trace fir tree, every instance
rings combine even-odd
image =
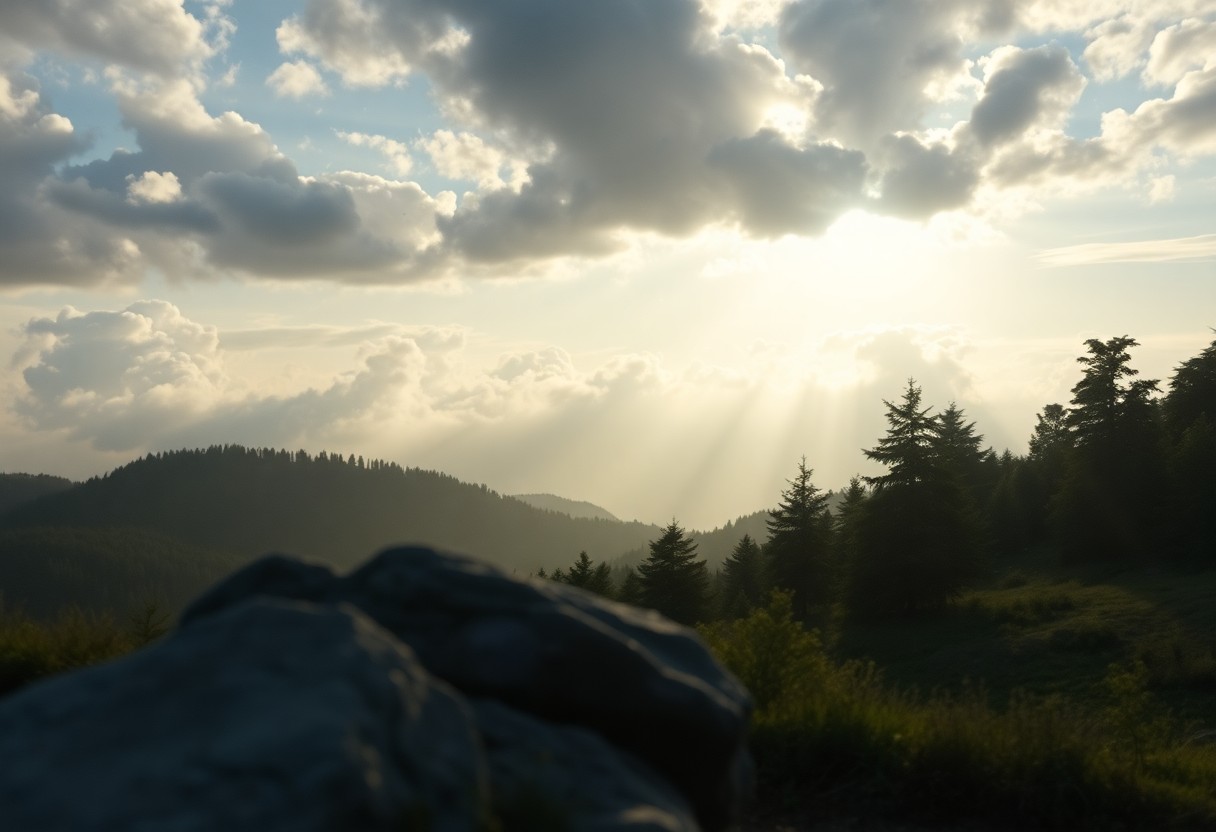
[[[830,566],[831,518],[827,508],[827,496],[811,482],[812,471],[804,458],[799,463],[797,474],[782,493],[778,507],[771,511],[767,525],[770,536],[766,548],[771,586],[791,592],[794,615],[800,620],[806,620],[812,606],[826,603],[830,598]]]
[[[1107,559],[1149,552],[1154,546],[1154,522],[1160,515],[1166,473],[1160,453],[1159,427],[1151,394],[1158,389],[1158,381],[1135,379],[1139,372],[1129,366],[1129,348],[1138,345],[1134,338],[1122,336],[1103,341],[1092,339],[1086,340],[1087,354],[1076,359],[1084,367],[1082,379],[1073,387],[1072,405],[1064,418],[1074,444],[1066,458],[1063,475],[1053,501],[1053,524],[1066,558],[1077,560]]]
[[[650,555],[638,568],[642,603],[679,623],[689,625],[705,620],[708,605],[709,575],[705,561],[697,557],[696,544],[686,537],[685,532],[674,519],[658,538],[649,543]]]
[[[723,617],[731,619],[744,617],[763,602],[765,590],[763,554],[759,545],[749,535],[744,534],[724,563],[720,581],[721,591],[720,605]]]
[[[610,569],[606,562],[601,562],[597,565],[593,563],[585,550],[580,552],[577,560],[567,571],[564,578],[564,583],[604,596],[610,596],[612,592],[612,583]]]
[[[848,575],[848,602],[854,614],[871,615],[905,614],[939,608],[955,597],[977,571],[981,537],[979,523],[955,477],[942,466],[933,448],[937,436],[936,421],[921,404],[921,389],[910,379],[902,401],[897,406],[885,401],[889,431],[866,455],[888,467],[888,474],[866,478],[875,488],[865,504],[857,530],[856,552]]]

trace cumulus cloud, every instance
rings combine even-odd
[[[299,99],[312,95],[329,95],[328,88],[316,67],[306,61],[283,62],[266,80],[267,85],[271,87],[278,96]]]
[[[475,134],[466,131],[458,132],[441,129],[416,142],[416,146],[428,155],[436,171],[442,176],[453,179],[475,181],[481,188],[498,189],[506,184],[501,176],[503,169],[510,164],[512,185],[517,189],[527,180],[526,165],[517,160],[508,161],[507,154]]]
[[[55,318],[34,319],[27,324],[24,332],[36,346],[37,359],[21,373],[28,393],[16,402],[17,412],[42,429],[66,429],[73,438],[86,439],[102,450],[126,450],[137,446],[148,438],[177,428],[214,406],[224,381],[218,360],[218,337],[215,329],[186,320],[175,307],[161,301],[135,303],[121,312],[80,312],[68,307]]]
[[[1,165],[0,282],[134,282],[151,268],[179,277],[225,274],[386,284],[539,273],[561,259],[598,258],[623,250],[648,233],[683,238],[722,224],[754,238],[820,234],[853,207],[918,220],[952,209],[982,211],[1013,188],[1044,195],[1144,182],[1166,161],[1216,153],[1216,69],[1211,60],[1216,19],[1200,0],[980,0],[668,0],[652,3],[469,0],[455,5],[422,0],[309,0],[275,32],[284,61],[266,80],[279,96],[325,95],[325,71],[349,86],[388,87],[422,76],[444,122],[407,141],[375,132],[338,131],[340,139],[382,155],[385,177],[350,170],[303,176],[262,125],[236,111],[210,113],[200,100],[206,83],[198,70],[221,53],[235,29],[223,2],[184,7],[173,0],[20,2],[0,9],[0,53],[13,52],[0,75],[0,140],[24,148]],[[104,73],[134,146],[72,162],[88,142],[16,67],[46,49],[118,63]],[[1169,91],[1103,115],[1100,136],[1068,133],[1087,82],[1125,77],[1138,70],[1143,81]],[[430,193],[404,179],[418,168],[459,183],[464,193]],[[1029,38],[1079,34],[1084,52],[1068,37],[1035,47]],[[976,55],[976,43],[1019,42]]]
[[[1191,70],[1203,69],[1216,59],[1216,21],[1207,21],[1196,18],[1189,18],[1157,32],[1152,41],[1143,75],[1145,81],[1153,84],[1166,85],[1178,84]]]
[[[381,135],[371,135],[358,132],[346,132],[338,131],[339,138],[354,146],[372,148],[381,153],[387,160],[391,169],[395,174],[403,176],[409,173],[413,166],[413,161],[405,144]]]
[[[16,185],[9,196],[58,219],[60,235],[71,229],[73,245],[111,246],[123,257],[110,269],[82,268],[80,283],[109,279],[118,271],[131,282],[152,266],[181,277],[210,270],[292,278],[320,277],[355,282],[397,282],[425,275],[424,252],[436,240],[435,214],[444,210],[446,196],[430,197],[413,183],[395,183],[364,174],[331,174],[321,178],[302,177],[261,127],[230,111],[214,117],[204,109],[188,81],[121,86],[116,95],[125,121],[137,138],[139,149],[55,170],[54,165],[82,148],[63,117],[39,111],[27,89],[14,93],[11,82],[0,106],[23,116],[0,125],[22,134],[31,155],[10,178]],[[54,266],[51,249],[71,252],[58,235],[30,253],[44,274]],[[0,267],[0,275],[10,282],[32,282],[13,257]],[[9,249],[32,245],[29,230],[13,237]],[[32,215],[29,210],[15,209],[14,214]],[[81,241],[81,230],[94,230]],[[5,158],[22,161],[15,152]]]
[[[88,148],[88,141],[77,132],[71,121],[51,109],[32,78],[19,72],[0,71],[0,283],[89,285],[127,279],[138,272],[139,253],[137,245],[125,235],[117,235],[93,222],[80,220],[48,203],[42,193],[42,183],[54,174],[55,168]]]
[[[955,0],[908,0],[896,4],[879,0],[797,0],[784,7],[779,30],[782,51],[798,71],[811,75],[825,87],[815,106],[817,130],[867,150],[888,133],[918,128],[928,102],[925,89],[965,70],[962,34],[977,27],[988,28],[987,15],[990,3],[974,3]]]

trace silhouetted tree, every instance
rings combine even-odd
[[[936,420],[929,415],[931,408],[921,408],[921,388],[911,379],[898,405],[884,400],[889,430],[874,449],[864,451],[867,456],[888,466],[888,474],[865,478],[875,489],[863,505],[863,515],[857,529],[856,554],[849,568],[848,600],[851,611],[860,615],[904,614],[939,608],[952,599],[977,572],[981,537],[979,523],[955,477],[942,466],[934,450],[937,435]]]
[[[1216,341],[1214,341],[1199,354],[1176,367],[1171,378],[1170,389],[1162,402],[1166,422],[1173,437],[1178,438],[1198,420],[1216,421]]]
[[[870,493],[859,476],[853,476],[842,494],[842,498],[833,522],[834,528],[833,544],[834,548],[834,570],[838,578],[847,574],[850,564],[856,555],[859,525],[863,522],[863,506]]]
[[[1175,368],[1169,391],[1163,401],[1163,411],[1172,442],[1169,460],[1172,497],[1169,514],[1172,543],[1186,555],[1200,557],[1209,562],[1216,558],[1216,471],[1216,340],[1199,354]]]
[[[1066,559],[1103,559],[1147,552],[1152,546],[1152,521],[1159,517],[1165,482],[1159,430],[1151,394],[1159,388],[1156,380],[1133,379],[1139,372],[1129,366],[1129,348],[1138,345],[1134,338],[1122,336],[1103,341],[1092,339],[1086,340],[1087,354],[1076,359],[1084,366],[1082,379],[1073,387],[1072,406],[1064,417],[1073,441],[1053,503],[1053,521]]]
[[[720,606],[722,617],[729,619],[744,617],[763,602],[765,594],[764,563],[761,547],[746,533],[739,541],[732,553],[724,562],[720,582]]]
[[[936,433],[932,444],[938,463],[957,477],[977,507],[986,504],[1000,472],[994,451],[983,447],[983,435],[976,433],[974,422],[967,422],[963,410],[953,402],[937,416]]]
[[[696,544],[686,537],[685,532],[674,519],[657,539],[650,542],[650,556],[637,567],[643,604],[682,624],[690,625],[706,619],[708,602],[709,576],[705,561],[697,557]]]
[[[597,565],[593,563],[585,550],[580,552],[577,561],[566,571],[563,581],[567,584],[587,590],[606,597],[611,595],[613,586],[609,567],[606,562],[601,562]]]
[[[811,607],[830,600],[830,568],[831,518],[827,508],[827,496],[811,482],[812,471],[804,458],[799,462],[797,473],[783,492],[778,506],[770,512],[768,524],[769,540],[765,547],[768,563],[770,583],[774,588],[791,591],[794,616],[800,620],[807,620]]]

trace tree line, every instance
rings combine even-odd
[[[765,604],[772,589],[790,592],[794,617],[805,622],[826,615],[834,604],[857,617],[907,615],[940,609],[995,566],[1031,549],[1050,549],[1068,563],[1102,561],[1216,564],[1216,341],[1176,368],[1163,395],[1158,380],[1140,379],[1129,354],[1138,341],[1126,335],[1103,340],[1089,338],[1069,404],[1048,403],[1039,414],[1025,455],[996,454],[956,402],[935,413],[912,378],[898,401],[883,401],[888,429],[864,455],[886,467],[885,474],[853,478],[830,511],[829,495],[815,485],[804,457],[767,521],[769,540],[762,545],[746,534],[715,574],[675,519],[650,544],[646,560],[615,575],[607,563],[594,564],[584,551],[571,568],[540,575],[657,610],[684,624],[742,617]]]

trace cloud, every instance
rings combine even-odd
[[[218,337],[215,329],[190,322],[172,305],[157,300],[137,303],[120,312],[81,313],[69,307],[54,318],[33,319],[25,326],[26,337],[37,344],[37,359],[22,371],[27,393],[15,404],[18,413],[40,429],[66,429],[73,438],[86,439],[102,450],[126,450],[180,426],[214,406],[224,382],[218,359]]]
[[[465,131],[457,133],[450,130],[437,130],[428,138],[419,139],[415,144],[428,155],[436,171],[442,176],[453,179],[476,181],[481,188],[498,189],[505,185],[500,173],[508,164],[507,154],[475,134]],[[512,160],[512,183],[517,190],[526,180],[526,166],[517,160]]]
[[[926,145],[911,135],[900,135],[889,140],[885,148],[885,168],[881,182],[880,209],[893,215],[914,218],[926,217],[938,212],[963,207],[968,203],[980,181],[979,171],[975,161],[965,154],[942,143]]]
[[[92,58],[166,77],[174,77],[196,71],[201,63],[215,53],[216,47],[208,42],[208,25],[186,12],[180,0],[8,0],[0,6],[0,40],[11,39],[25,46],[52,49],[74,57]],[[211,29],[224,23],[223,15],[210,16]]]
[[[596,1],[572,5],[545,0],[524,0],[510,4],[476,2],[446,10],[418,0],[402,3],[367,0],[356,8],[338,0],[316,0],[279,30],[283,50],[309,55],[354,84],[391,84],[414,72],[426,73],[447,112],[478,129],[440,132],[419,143],[443,175],[476,179],[484,190],[440,222],[444,254],[453,260],[500,267],[561,256],[597,256],[619,249],[622,232],[647,230],[678,237],[731,216],[748,232],[763,236],[790,231],[817,233],[854,200],[862,158],[819,142],[778,141],[762,129],[769,112],[780,105],[805,110],[812,90],[791,80],[767,49],[715,33],[715,20],[694,0],[632,5]],[[527,174],[502,183],[503,145]],[[744,180],[744,169],[782,186],[769,197]],[[795,213],[778,220],[783,207]],[[493,133],[492,146],[480,136]]]
[[[1004,47],[995,51],[985,64],[986,78],[982,97],[973,109],[968,126],[969,134],[982,146],[1000,145],[1020,137],[1033,128],[1058,128],[1084,89],[1085,80],[1066,49],[1061,46],[1043,46],[1030,49]]]
[[[890,132],[917,129],[929,102],[925,88],[966,70],[963,54],[963,33],[991,27],[988,16],[993,3],[952,0],[905,0],[896,4],[877,0],[796,0],[783,9],[779,29],[782,52],[798,71],[809,74],[824,86],[815,106],[817,132],[867,150]]]
[[[26,284],[92,285],[127,279],[138,273],[139,247],[125,235],[117,235],[93,222],[79,220],[48,202],[42,192],[42,183],[54,174],[55,168],[88,148],[88,141],[76,131],[71,121],[51,109],[32,78],[19,72],[0,71],[0,284]]]
[[[137,137],[138,151],[120,150],[82,165],[61,164],[84,147],[65,119],[42,108],[36,91],[16,86],[9,75],[0,90],[0,108],[20,117],[0,120],[0,150],[10,135],[0,172],[10,185],[0,203],[10,202],[11,236],[0,230],[0,249],[10,253],[0,265],[0,280],[17,284],[68,278],[68,282],[137,281],[149,267],[180,277],[230,272],[287,278],[392,283],[424,279],[432,273],[425,250],[437,242],[436,214],[449,210],[451,195],[428,196],[415,184],[394,182],[364,174],[335,173],[318,178],[302,177],[260,126],[230,111],[214,117],[203,108],[191,84],[181,80],[145,85],[120,83],[116,94],[125,123]],[[402,146],[378,145],[390,151]]]
[[[764,130],[752,137],[727,141],[712,149],[708,158],[710,166],[724,175],[735,195],[731,207],[742,226],[757,235],[774,236],[789,233],[814,234],[822,232],[839,216],[859,202],[866,171],[864,154],[827,144],[799,147],[790,145],[776,131]]]
[[[1144,80],[1150,83],[1162,85],[1174,85],[1183,79],[1190,71],[1203,68],[1212,62],[1216,51],[1216,22],[1190,18],[1157,32],[1152,41],[1147,62],[1143,74]]]
[[[319,71],[311,64],[306,61],[283,62],[266,80],[267,85],[271,87],[277,96],[299,99],[312,95],[327,96],[329,91]]]
[[[1118,109],[1105,114],[1102,121],[1103,137],[1132,153],[1147,153],[1155,147],[1163,147],[1183,157],[1191,157],[1216,153],[1216,61],[1207,63],[1204,69],[1187,72],[1180,78],[1170,98],[1146,100],[1131,113]]]
[[[413,166],[413,161],[405,144],[388,138],[382,135],[372,135],[356,132],[346,132],[338,131],[337,135],[344,141],[354,146],[371,148],[380,152],[388,161],[390,167],[395,174],[403,176],[409,173]]]
[[[1037,254],[1037,259],[1046,266],[1053,267],[1139,262],[1216,261],[1216,233],[1182,238],[1106,243],[1092,243],[1045,250]]]
[[[130,203],[169,203],[180,199],[182,194],[180,181],[173,172],[161,173],[154,171],[146,171],[138,177],[133,174],[127,175],[127,198]]]
[[[129,455],[168,448],[225,443],[351,452],[442,470],[508,491],[544,490],[588,495],[629,515],[654,520],[673,514],[710,526],[774,498],[798,456],[807,453],[826,487],[840,486],[867,464],[860,453],[886,431],[881,400],[897,400],[910,376],[924,387],[926,404],[939,409],[955,399],[991,433],[990,421],[968,367],[975,347],[963,331],[947,327],[902,327],[838,333],[823,338],[811,352],[779,356],[742,350],[729,365],[675,367],[648,353],[620,352],[587,360],[553,344],[506,348],[494,355],[470,349],[469,333],[456,327],[409,327],[375,322],[353,327],[273,327],[227,332],[194,320],[164,301],[141,301],[119,311],[64,312],[27,321],[17,369],[14,408],[31,443],[47,434],[68,435],[93,459],[96,449]],[[271,393],[248,373],[258,359],[266,363],[256,372],[281,376],[277,361],[315,363],[318,355],[349,369],[303,376]],[[852,381],[838,385],[823,368],[843,367]],[[754,505],[740,505],[740,495],[761,495]],[[994,444],[1022,440],[993,435]]]

